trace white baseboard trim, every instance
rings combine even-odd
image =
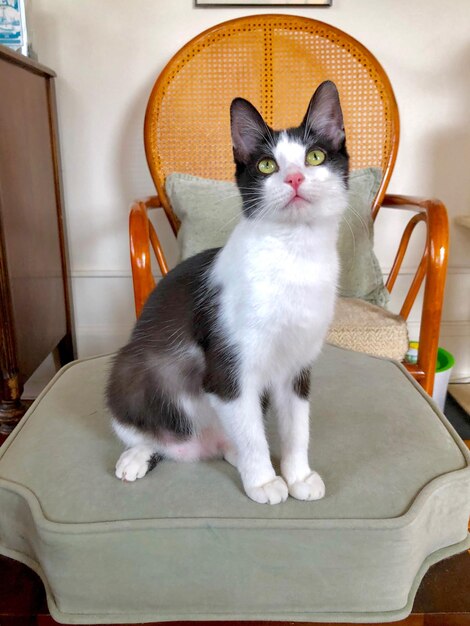
[[[71,271],[70,276],[74,278],[128,278],[132,276],[130,268],[128,269],[76,269]],[[449,267],[447,273],[449,275],[466,275],[470,274],[470,267],[456,266],[458,267]],[[400,271],[400,276],[414,276],[416,272],[417,267],[403,267]],[[389,274],[391,270],[391,266],[382,268],[382,273],[385,279]],[[160,274],[157,270],[154,275],[159,278]]]
[[[77,345],[79,358],[114,352],[127,343],[133,327],[133,320],[126,324],[104,325],[83,325],[76,328]],[[440,345],[452,353],[456,359],[456,363],[451,380],[461,380],[470,377],[470,322],[464,321],[445,321],[441,324]],[[419,339],[419,322],[408,322],[410,339]]]
[[[462,320],[464,321],[442,321],[440,333],[441,342],[443,337],[458,337],[462,338],[466,337],[470,337],[470,321]],[[420,321],[412,321],[408,320],[407,324],[409,331],[410,338],[413,340],[417,340],[419,335]]]

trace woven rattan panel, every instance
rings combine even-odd
[[[248,99],[258,108],[267,122],[275,128],[294,126],[301,122],[312,94],[320,82],[327,79],[333,80],[338,86],[343,109],[352,169],[370,166],[382,167],[384,173],[395,156],[398,133],[398,119],[394,97],[386,75],[376,60],[364,47],[344,33],[318,21],[290,16],[268,16],[264,15],[230,21],[205,32],[179,51],[170,62],[156,83],[148,104],[145,133],[147,157],[154,180],[165,205],[164,180],[170,172],[184,172],[205,177],[232,180],[234,169],[231,146],[229,106],[233,98],[240,96]]]

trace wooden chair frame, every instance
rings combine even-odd
[[[172,209],[166,194],[164,185],[166,174],[162,166],[155,139],[155,112],[163,97],[168,84],[185,59],[205,46],[212,38],[224,36],[223,28],[233,28],[244,29],[256,19],[260,23],[269,23],[282,17],[291,28],[297,28],[294,23],[303,26],[313,24],[324,32],[331,33],[331,38],[342,42],[367,60],[381,84],[381,97],[389,104],[387,145],[384,149],[383,168],[383,179],[372,209],[372,214],[374,221],[381,207],[392,209],[407,209],[414,212],[404,231],[386,286],[390,292],[393,288],[414,229],[418,223],[424,222],[427,229],[425,249],[415,275],[400,312],[402,318],[407,319],[424,279],[425,284],[419,341],[418,361],[415,365],[405,364],[408,370],[428,393],[432,395],[448,257],[448,222],[446,208],[439,200],[385,194],[392,173],[398,148],[399,130],[398,110],[391,86],[383,69],[373,55],[358,42],[338,29],[314,20],[289,16],[275,16],[265,15],[232,20],[209,29],[184,46],[167,65],[155,84],[147,108],[144,133],[147,161],[159,195],[136,201],[131,207],[129,224],[131,260],[136,311],[137,318],[148,296],[155,286],[151,265],[151,250],[153,250],[162,275],[168,272],[168,263],[156,232],[148,217],[148,209],[163,208],[176,237],[180,224]]]

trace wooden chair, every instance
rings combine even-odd
[[[151,246],[163,276],[169,269],[157,235],[147,216],[147,209],[162,207],[175,234],[180,226],[165,192],[165,179],[171,172],[182,172],[213,179],[232,180],[234,171],[230,134],[229,109],[232,99],[240,95],[253,102],[268,123],[275,128],[291,126],[299,122],[314,89],[323,80],[332,79],[340,91],[352,169],[375,166],[382,168],[383,178],[372,208],[374,220],[381,207],[407,209],[414,212],[403,234],[396,257],[386,284],[389,291],[393,289],[413,230],[420,221],[427,225],[426,247],[400,313],[403,318],[407,318],[424,279],[426,278],[420,329],[418,363],[406,366],[427,392],[432,394],[448,253],[448,226],[446,210],[441,201],[385,194],[396,159],[399,136],[399,115],[393,91],[384,69],[367,49],[347,34],[327,24],[308,18],[285,15],[256,15],[228,21],[207,30],[185,45],[169,62],[154,85],[147,107],[144,132],[146,156],[158,195],[133,203],[130,216],[130,247],[137,317],[155,283],[151,267]]]

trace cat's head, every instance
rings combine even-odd
[[[348,181],[348,162],[342,113],[336,86],[330,81],[325,81],[317,88],[309,104],[304,118],[299,127],[276,132],[268,126],[254,106],[243,98],[236,98],[231,104],[231,126],[233,150],[236,167],[236,180],[242,196],[244,213],[247,218],[273,220],[279,222],[302,222],[311,223],[321,219],[338,219],[345,207]]]

